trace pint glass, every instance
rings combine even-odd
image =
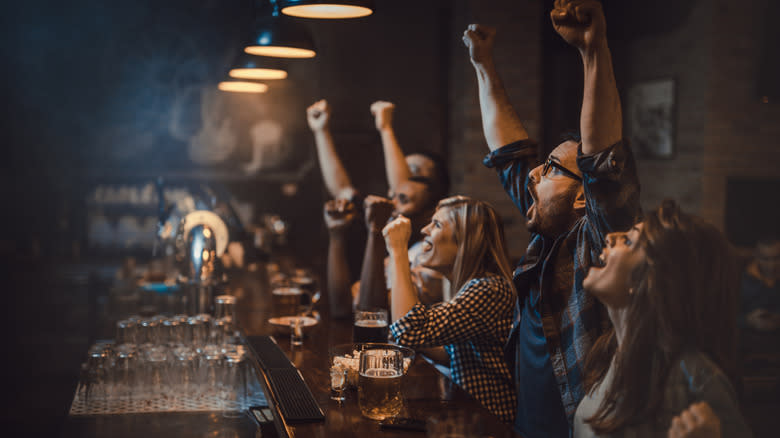
[[[367,348],[360,352],[358,387],[358,402],[362,415],[373,420],[382,420],[393,417],[399,414],[403,406],[401,387],[403,372],[403,354],[400,350],[378,347],[376,348]]]
[[[274,314],[276,317],[291,316],[299,315],[301,313],[302,297],[304,293],[302,289],[295,287],[278,287],[272,290],[272,301]]]
[[[387,311],[383,309],[379,309],[375,311],[356,311],[353,328],[353,343],[383,343],[387,342],[388,335],[389,331]]]

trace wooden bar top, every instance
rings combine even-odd
[[[297,367],[325,415],[325,421],[288,426],[278,414],[272,423],[258,425],[248,414],[236,419],[226,419],[217,412],[166,412],[139,414],[69,416],[63,426],[61,437],[129,437],[162,438],[199,436],[241,438],[258,437],[354,437],[371,438],[405,436],[425,436],[425,432],[381,429],[379,422],[363,417],[358,406],[356,389],[347,389],[345,401],[341,404],[330,399],[329,373],[330,347],[352,342],[352,319],[330,319],[327,309],[327,294],[323,291],[321,300],[314,308],[319,314],[319,323],[306,330],[303,346],[291,348],[288,329],[275,328],[267,321],[272,314],[271,295],[265,268],[261,265],[258,269],[232,272],[230,276],[230,285],[225,292],[237,297],[238,324],[250,346],[254,337],[271,335],[293,364]],[[425,420],[446,414],[467,413],[480,428],[479,437],[507,438],[517,436],[509,425],[503,423],[437,370],[418,353],[404,378],[402,389],[405,407],[399,416]]]
[[[252,337],[259,335],[272,335],[293,364],[298,368],[326,417],[324,422],[282,426],[290,437],[388,437],[418,435],[423,437],[425,433],[385,429],[380,428],[379,422],[363,417],[358,406],[356,389],[347,389],[346,399],[342,404],[330,399],[329,372],[331,346],[352,343],[352,319],[330,319],[327,309],[327,297],[324,290],[322,299],[316,306],[319,316],[319,324],[306,329],[303,345],[299,347],[291,346],[289,330],[275,327],[267,322],[271,310],[270,293],[266,287],[256,287],[264,282],[260,280],[250,289],[237,289],[232,291],[239,299],[239,323],[251,343]],[[445,414],[467,413],[479,424],[483,437],[517,437],[511,426],[502,422],[463,390],[442,374],[418,352],[405,377],[402,388],[405,406],[399,416],[425,420]]]

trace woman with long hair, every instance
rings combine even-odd
[[[739,275],[733,254],[725,238],[716,228],[697,217],[683,213],[674,201],[665,201],[660,207],[626,233],[610,233],[600,257],[602,265],[591,267],[583,282],[584,288],[606,306],[613,328],[597,340],[586,360],[585,397],[575,413],[574,437],[613,436],[689,436],[698,429],[722,430],[723,436],[744,437],[751,435],[739,411],[734,386],[736,379],[736,317]],[[719,417],[720,427],[712,427]]]
[[[430,224],[423,228],[424,242],[422,251],[417,260],[418,264],[440,272],[450,281],[452,291],[458,291],[451,300],[428,307],[419,302],[410,277],[407,249],[411,229],[409,221],[402,216],[389,223],[383,230],[392,265],[391,314],[393,321],[390,330],[397,343],[414,348],[443,346],[449,357],[452,379],[501,419],[508,422],[513,420],[516,405],[514,385],[502,352],[511,326],[515,294],[511,279],[512,272],[507,258],[502,221],[490,204],[462,196],[454,196],[440,201]]]

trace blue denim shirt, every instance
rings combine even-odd
[[[596,154],[585,155],[578,151],[577,164],[582,173],[586,205],[585,213],[568,232],[553,240],[538,234],[533,234],[526,252],[513,273],[518,294],[513,325],[506,347],[506,356],[516,377],[519,373],[516,353],[526,335],[520,332],[523,305],[528,294],[538,294],[542,326],[551,365],[566,418],[571,425],[576,408],[583,396],[584,360],[596,338],[608,327],[609,322],[604,307],[583,289],[582,282],[589,268],[600,254],[607,234],[614,231],[630,229],[640,215],[639,186],[635,163],[630,149],[622,141]],[[507,145],[488,154],[483,162],[487,167],[495,169],[504,188],[524,216],[533,201],[528,192],[529,172],[537,163],[537,145],[529,139]]]

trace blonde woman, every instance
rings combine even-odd
[[[392,266],[391,315],[394,322],[390,328],[392,336],[399,344],[415,348],[443,346],[449,358],[453,380],[503,421],[511,422],[514,418],[516,402],[514,385],[504,357],[503,348],[510,330],[516,293],[511,282],[511,269],[506,254],[502,222],[490,204],[462,196],[455,196],[440,201],[430,224],[423,228],[423,247],[416,263],[442,273],[450,282],[452,290],[457,292],[451,300],[428,307],[419,302],[410,275],[407,251],[411,228],[409,220],[402,216],[387,225],[383,231]]]

